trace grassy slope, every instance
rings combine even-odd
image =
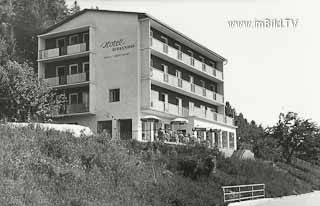
[[[46,132],[29,128],[23,129],[12,129],[5,126],[0,126],[0,199],[1,205],[66,205],[74,206],[91,205],[189,205],[217,205],[222,203],[221,185],[256,183],[266,183],[267,195],[272,197],[312,191],[312,186],[309,181],[296,179],[297,175],[293,175],[285,170],[278,169],[258,161],[241,161],[219,158],[217,172],[209,177],[205,177],[195,180],[184,177],[174,169],[175,162],[178,156],[185,157],[189,154],[182,153],[174,154],[169,150],[156,153],[145,150],[134,150],[130,147],[125,147],[120,143],[107,140],[101,137],[75,138],[69,134],[50,131]],[[173,172],[168,171],[169,164]]]

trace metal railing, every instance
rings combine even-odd
[[[60,113],[62,114],[66,114],[81,113],[88,112],[89,110],[89,106],[86,104],[68,104],[65,106],[65,110]]]
[[[76,44],[63,47],[44,50],[40,50],[39,53],[39,59],[48,59],[58,57],[60,56],[69,55],[81,53],[87,51],[88,51],[88,47],[86,43],[78,43],[80,44]]]
[[[222,188],[223,190],[224,202],[228,202],[239,201],[254,199],[261,198],[265,198],[265,184],[250,184],[248,185],[243,185],[227,186],[223,186]]]
[[[216,102],[223,104],[224,100],[223,95],[207,89],[198,85],[193,84],[190,82],[177,77],[176,76],[164,73],[164,72],[154,68],[151,68],[151,77],[152,79],[169,85],[197,95]]]
[[[194,106],[192,110],[191,108],[179,107],[179,106],[152,98],[151,103],[151,108],[156,110],[159,111],[164,112],[175,115],[180,116],[186,117],[190,116],[194,116],[208,120],[216,122],[223,123],[228,125],[235,126],[232,118],[228,119],[228,121],[226,121],[226,117],[222,114],[217,113],[209,110],[204,110],[199,107]]]
[[[182,62],[187,65],[192,67],[197,70],[207,74],[207,75],[212,76],[222,81],[223,81],[223,73],[220,71],[190,56],[189,55],[182,52],[154,38],[150,38],[151,46],[151,48],[157,51],[165,54],[169,56],[170,57]]]
[[[64,85],[77,83],[89,81],[89,73],[87,72],[83,72],[81,73],[73,74],[69,75],[65,75],[57,77],[53,77],[44,79],[46,82],[48,86],[53,86]]]

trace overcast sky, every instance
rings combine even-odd
[[[229,63],[225,66],[225,99],[230,102],[238,111],[243,113],[249,120],[253,120],[266,126],[276,124],[280,112],[294,111],[304,118],[309,118],[320,123],[320,80],[319,64],[320,44],[320,3],[316,0],[299,1],[295,0],[193,0],[176,0],[172,1],[166,0],[161,1],[151,0],[78,0],[81,9],[97,7],[101,9],[133,11],[145,12],[169,25],[205,46],[227,58]],[[297,27],[281,28],[230,28],[227,20],[252,20],[265,18],[276,19],[283,19],[287,18],[298,19]],[[75,0],[66,0],[69,5]]]

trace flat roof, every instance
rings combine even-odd
[[[140,19],[145,18],[149,18],[158,23],[162,25],[180,36],[185,39],[191,42],[197,46],[202,48],[206,50],[213,55],[218,57],[219,58],[223,61],[227,61],[227,59],[216,53],[204,46],[195,41],[178,31],[174,29],[168,25],[164,23],[150,15],[146,13],[140,12],[121,11],[111,10],[90,9],[89,9],[84,9],[70,16],[55,24],[51,26],[46,29],[41,33],[39,35],[45,34],[60,26],[77,17],[88,11],[97,12],[111,12],[118,13],[133,14],[137,14]]]

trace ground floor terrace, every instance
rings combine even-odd
[[[231,155],[237,148],[236,127],[221,123],[207,120],[196,116],[181,117],[150,109],[140,111],[140,115],[121,118],[110,118],[106,117],[103,119],[98,118],[98,115],[88,114],[82,114],[71,116],[66,116],[56,119],[56,122],[82,125],[91,128],[93,132],[100,133],[113,138],[116,137],[124,140],[133,139],[140,141],[146,142],[161,141],[170,144],[189,144],[198,143],[207,145],[209,147],[216,147],[227,155]]]

